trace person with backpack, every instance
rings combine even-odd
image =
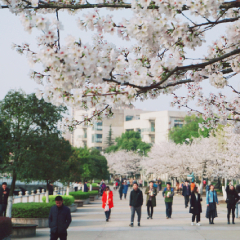
[[[167,184],[167,187],[163,190],[162,195],[163,196],[165,200],[166,212],[166,217],[167,219],[171,218],[172,212],[172,206],[174,193],[174,189],[172,187],[171,189],[171,184],[169,181]]]
[[[185,208],[189,207],[188,206],[189,200],[189,196],[190,198],[191,192],[190,185],[189,185],[187,180],[186,180],[182,190],[182,196],[184,196],[185,204]]]
[[[231,183],[231,181],[228,186],[226,188],[227,198],[226,200],[228,212],[227,214],[228,224],[230,224],[230,215],[232,211],[232,224],[235,224],[234,220],[235,218],[235,208],[237,201],[238,203],[239,198],[237,193],[234,187]]]

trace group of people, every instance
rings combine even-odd
[[[200,226],[200,216],[202,212],[202,204],[201,206],[202,199],[198,188],[195,183],[189,184],[189,180],[186,180],[182,187],[182,195],[184,198],[184,202],[185,208],[189,207],[189,211],[192,215],[192,220],[191,225],[194,225],[195,221],[197,226]],[[143,194],[137,182],[133,182],[133,189],[130,193],[129,201],[129,205],[131,209],[131,220],[130,227],[133,227],[135,212],[137,213],[138,217],[138,226],[140,226],[141,214],[141,210],[143,203]],[[214,185],[208,185],[206,193],[206,201],[207,207],[206,212],[206,216],[209,220],[209,224],[214,224],[214,218],[217,217],[217,205],[219,204],[218,200],[217,193],[214,188]],[[227,216],[228,224],[230,224],[230,215],[232,212],[232,223],[235,224],[234,220],[235,218],[235,206],[239,199],[239,197],[233,185],[231,183],[226,187],[227,198],[226,202],[228,211]],[[148,186],[145,191],[146,197],[147,215],[147,219],[153,219],[153,211],[156,206],[156,197],[158,193],[158,189],[154,185],[154,181],[150,181]],[[171,187],[171,183],[169,181],[162,192],[166,208],[166,217],[167,219],[171,218],[172,214],[172,208],[174,193],[174,188]],[[102,207],[104,208],[106,217],[106,221],[109,221],[110,216],[113,205],[113,194],[109,187],[107,186],[103,194],[102,203]],[[120,191],[120,199],[122,199],[122,195],[123,193],[126,200],[128,188],[127,182],[123,182],[123,183],[120,187],[119,192],[122,186],[122,193]]]
[[[84,192],[88,192],[89,190],[88,186],[87,185],[87,181],[85,181],[83,185],[82,182],[75,182],[73,185],[74,191],[76,192],[77,191],[81,191],[82,190]]]

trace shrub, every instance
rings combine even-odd
[[[18,204],[13,204],[12,211],[12,217],[15,218],[48,218],[51,207],[55,204],[51,203],[16,203]]]
[[[94,190],[96,191],[82,192],[83,191],[70,192],[69,194],[75,198],[76,199],[84,200],[85,199],[89,198],[90,195],[97,195],[98,193],[98,191]]]
[[[68,196],[64,195],[60,197],[64,198],[63,199],[63,201],[64,205],[69,206],[73,204],[75,199],[74,198],[73,196]],[[55,199],[57,195],[50,195],[49,198],[49,203],[55,203]],[[46,202],[46,197],[44,196],[43,195],[42,200],[45,204]]]
[[[12,223],[10,218],[2,217],[0,215],[0,239],[3,239],[9,236],[10,236],[10,235],[12,232]]]
[[[96,183],[92,183],[92,187],[97,187],[100,186]],[[89,183],[87,185],[89,188],[91,184]]]

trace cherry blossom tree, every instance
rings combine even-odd
[[[240,21],[240,1],[229,2],[222,0],[159,0],[155,1],[133,0],[129,3],[122,0],[99,0],[92,2],[83,0],[79,1],[31,0],[0,0],[0,6],[2,10],[7,9],[14,14],[18,15],[24,29],[31,34],[33,27],[40,31],[37,40],[38,49],[34,50],[28,43],[22,44],[16,43],[12,46],[20,53],[25,53],[32,67],[39,62],[42,66],[42,72],[33,70],[31,76],[37,83],[43,85],[43,90],[37,90],[37,96],[57,105],[64,105],[80,109],[88,109],[92,107],[95,109],[91,115],[86,115],[82,121],[67,119],[65,124],[69,127],[73,127],[83,122],[87,123],[93,120],[99,120],[104,116],[108,117],[112,116],[112,108],[124,103],[129,104],[138,99],[144,100],[149,98],[154,99],[163,94],[174,94],[174,100],[172,104],[179,107],[183,106],[189,108],[189,101],[197,98],[197,103],[203,110],[198,112],[206,119],[211,118],[205,126],[221,123],[225,125],[228,120],[239,121],[240,106],[239,93],[229,82],[231,77],[238,75],[240,71],[239,61],[240,57],[239,27]],[[81,15],[77,21],[80,30],[92,31],[93,41],[92,45],[70,36],[63,42],[60,37],[63,26],[58,14],[63,11]],[[223,31],[222,36],[209,45],[208,52],[204,48],[202,54],[190,60],[189,51],[200,49],[207,40],[205,32],[210,32],[218,25],[223,26],[227,25],[226,32]],[[229,99],[222,93],[205,96],[205,90],[201,88],[201,83],[206,80],[217,89],[232,88],[235,98]],[[132,13],[127,16],[122,12],[123,18],[121,22],[116,22],[114,16],[109,14],[102,16],[98,10],[102,8],[112,11],[123,9],[129,9]],[[129,48],[119,46],[117,42],[109,42],[106,37],[109,33],[114,34],[124,41],[133,41],[133,46]],[[181,97],[176,95],[176,90],[185,84],[190,92],[186,95]],[[52,14],[56,15],[55,19],[51,20]]]
[[[141,169],[140,162],[141,158],[142,157],[137,154],[131,151],[119,150],[119,151],[108,153],[104,155],[106,158],[108,163],[109,171],[110,173],[115,174],[124,175],[133,174],[139,174]]]

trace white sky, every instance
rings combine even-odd
[[[11,89],[22,89],[27,93],[31,93],[35,91],[35,89],[39,87],[29,76],[30,66],[28,65],[27,58],[23,55],[19,55],[16,51],[11,49],[11,44],[13,43],[20,44],[26,42],[35,49],[36,47],[35,40],[39,33],[37,30],[33,30],[32,35],[25,32],[19,20],[19,17],[12,14],[6,9],[0,9],[0,84],[0,99],[3,99],[7,92]],[[60,21],[64,24],[64,29],[61,33],[61,40],[62,44],[66,36],[70,34],[82,39],[83,42],[91,42],[91,38],[92,32],[83,32],[79,30],[76,23],[76,19],[84,13],[90,12],[91,10],[86,9],[74,16],[61,12],[59,13]],[[136,102],[134,105],[138,108],[151,111],[174,110],[174,109],[170,107],[172,96],[161,96],[156,100],[148,100],[144,102]],[[189,57],[200,57],[203,55],[207,55],[207,45],[211,44],[217,37],[223,34],[224,28],[225,27],[219,26],[207,34],[207,43],[196,51],[189,52]],[[106,14],[114,14],[114,18],[117,22],[121,21],[122,17],[126,18],[131,15],[130,10],[125,10],[111,11],[101,10],[101,13]],[[131,46],[134,42],[123,42],[116,36],[107,35],[108,42],[109,40],[120,46]],[[209,85],[208,80],[203,83],[207,97],[210,91],[217,91]],[[178,91],[179,95],[183,95],[186,91],[182,89]],[[237,79],[235,76],[234,81],[236,82],[235,86],[238,87]],[[39,65],[36,70],[42,70]],[[229,96],[231,96],[231,92],[229,90]]]

